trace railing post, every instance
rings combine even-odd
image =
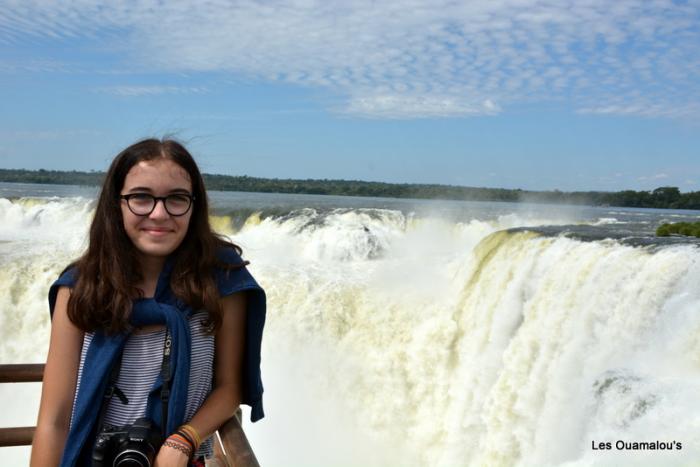
[[[241,410],[239,408],[236,414],[221,426],[218,431],[224,448],[226,457],[231,467],[260,467],[256,457],[246,437],[241,425]]]

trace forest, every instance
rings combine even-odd
[[[401,198],[515,202],[522,202],[600,206],[682,209],[700,210],[700,191],[681,193],[678,187],[661,187],[648,191],[627,190],[614,192],[590,191],[533,191],[514,189],[474,187],[434,184],[404,184],[347,180],[309,179],[278,179],[212,174],[202,174],[208,190],[279,193]],[[99,186],[105,174],[101,172],[7,169],[0,169],[0,182]]]

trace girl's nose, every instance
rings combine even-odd
[[[153,210],[149,216],[149,218],[153,218],[158,219],[168,218],[170,215],[165,208],[164,200],[157,200]]]

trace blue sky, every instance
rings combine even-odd
[[[590,190],[652,189],[661,186],[678,186],[683,191],[700,191],[700,1],[632,0],[349,1],[113,1],[81,0],[62,2],[0,0],[0,168],[104,170],[117,151],[142,137],[173,134],[189,145],[205,172],[283,178],[333,178],[533,189]]]

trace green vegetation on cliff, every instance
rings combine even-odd
[[[399,184],[346,180],[316,180],[272,179],[243,176],[235,176],[203,174],[208,189],[226,191],[313,194],[352,196],[483,201],[495,201],[574,204],[581,205],[684,209],[700,210],[700,191],[696,192],[681,193],[677,187],[660,187],[651,191],[641,191],[599,192],[528,191],[517,189],[486,188],[431,184]],[[105,173],[95,172],[0,169],[0,182],[34,183],[45,184],[65,184],[89,186],[99,186]]]
[[[667,237],[673,234],[677,234],[687,236],[692,236],[700,238],[700,222],[691,223],[685,222],[681,222],[677,223],[665,223],[658,227],[656,233],[657,236]]]

